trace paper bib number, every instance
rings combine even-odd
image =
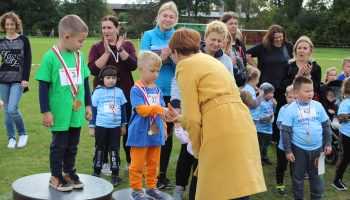
[[[156,94],[148,94],[147,98],[150,105],[151,106],[158,105],[158,95]]]
[[[116,115],[118,111],[118,109],[117,104],[105,103],[104,104],[104,113],[113,113],[113,110]]]
[[[77,73],[77,72],[75,68],[68,68],[68,72],[70,75],[74,84],[80,84],[82,83],[82,79],[80,75],[78,78]],[[64,86],[69,84],[69,82],[66,74],[64,70],[65,69],[60,69],[59,71],[61,86]]]
[[[307,108],[300,108],[300,112],[298,112],[302,115],[300,116],[305,119],[310,117],[311,118],[316,116],[316,112],[315,107],[311,106],[310,109],[310,115],[309,113],[309,109]]]

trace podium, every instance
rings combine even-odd
[[[44,173],[40,174],[36,174],[24,177],[18,179],[12,184],[13,194],[13,199],[16,200],[42,199],[63,200],[112,200],[112,193],[114,188],[112,184],[104,179],[89,175],[83,174],[78,174],[79,178],[84,184],[84,188],[80,189],[73,189],[72,191],[66,192],[58,191],[53,188],[49,186],[49,182],[51,175],[50,173]]]
[[[119,190],[117,191],[112,194],[113,200],[129,200],[132,192],[132,189],[130,188],[126,189]],[[171,196],[165,192],[163,190],[162,192],[166,195],[166,199],[164,200],[172,200],[172,196]],[[145,192],[146,192],[144,188],[143,190]]]

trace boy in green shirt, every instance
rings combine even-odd
[[[89,69],[85,63],[83,55],[79,50],[83,45],[83,43],[88,33],[88,28],[84,22],[76,15],[67,15],[61,19],[58,26],[59,36],[59,40],[58,45],[54,45],[48,52],[44,54],[41,64],[36,75],[35,79],[39,81],[39,92],[40,108],[43,115],[43,125],[50,128],[52,132],[52,142],[50,146],[50,163],[51,177],[49,183],[50,186],[59,191],[69,191],[75,188],[81,188],[85,186],[79,179],[74,169],[75,159],[77,153],[81,127],[85,125],[85,120],[91,120],[91,99],[88,78],[90,73]]]

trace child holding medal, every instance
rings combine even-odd
[[[81,126],[85,126],[85,119],[90,121],[92,116],[91,109],[91,99],[88,78],[90,72],[84,60],[83,54],[78,50],[84,45],[84,41],[88,33],[88,28],[81,18],[75,15],[67,15],[60,20],[58,28],[59,34],[59,42],[44,55],[40,66],[36,75],[35,79],[39,81],[39,92],[40,108],[43,115],[43,125],[50,128],[52,135],[52,141],[50,147],[50,163],[51,177],[49,181],[50,186],[59,191],[69,191],[75,188],[81,188],[85,185],[80,181],[75,169],[74,169],[80,136]]]
[[[163,95],[159,88],[153,83],[158,77],[162,62],[158,55],[150,51],[142,51],[138,57],[138,69],[140,72],[140,80],[137,81],[131,90],[130,97],[132,108],[132,115],[130,120],[128,129],[129,135],[126,146],[131,146],[131,162],[129,170],[129,179],[132,192],[130,199],[146,200],[150,198],[160,199],[165,198],[164,194],[158,190],[156,186],[157,180],[157,170],[160,160],[160,156],[161,146],[165,144],[166,134],[166,125],[159,115],[172,118],[167,108],[165,108],[165,103],[163,99]],[[142,189],[142,179],[143,173],[146,179],[146,195]]]
[[[122,90],[117,87],[119,79],[119,76],[117,68],[110,66],[106,66],[101,69],[98,78],[99,84],[94,91],[92,95],[92,119],[89,124],[90,130],[90,136],[95,137],[95,144],[94,169],[94,173],[91,175],[99,177],[105,159],[104,156],[109,154],[104,152],[107,145],[109,148],[110,159],[111,163],[110,168],[112,172],[112,180],[111,182],[113,186],[118,186],[121,180],[118,176],[119,175],[120,157],[119,158],[120,141],[121,135],[126,135],[126,127],[127,121],[125,104],[127,101]]]
[[[324,191],[324,185],[323,178],[318,176],[318,159],[323,150],[324,155],[328,155],[332,151],[331,144],[331,135],[330,122],[327,113],[321,104],[311,99],[314,97],[313,85],[313,81],[309,78],[305,76],[300,76],[294,79],[293,86],[294,93],[297,97],[297,100],[289,105],[281,118],[282,126],[282,140],[285,153],[287,160],[291,162],[292,176],[292,187],[294,199],[303,199],[304,195],[304,180],[305,171],[308,173],[309,177],[311,199],[321,199]]]

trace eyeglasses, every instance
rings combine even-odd
[[[326,96],[333,97],[334,97],[334,94],[330,93],[329,93],[327,94],[326,95]]]

